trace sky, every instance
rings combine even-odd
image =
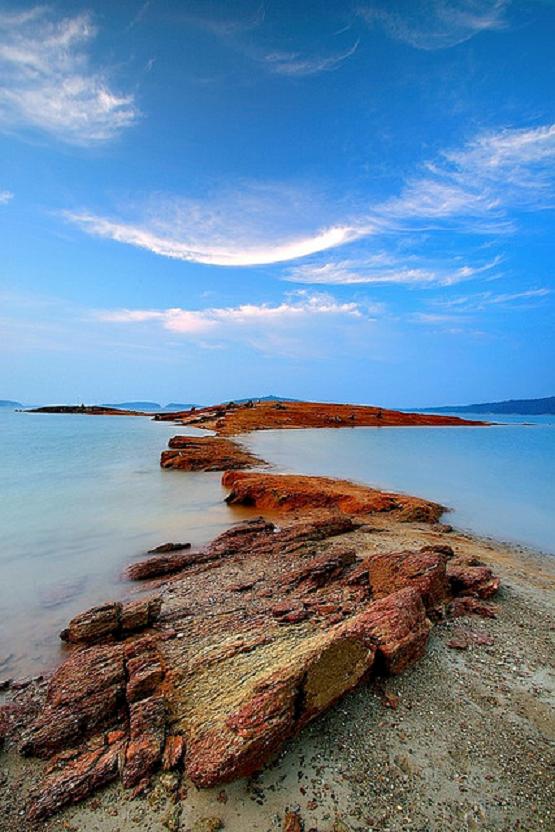
[[[35,5],[0,1],[0,397],[33,404],[143,400],[205,403],[270,394],[309,399],[411,407],[554,395],[555,389],[554,303],[555,137],[555,2],[551,0],[220,0],[123,0],[113,3],[90,1]]]

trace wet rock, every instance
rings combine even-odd
[[[262,461],[236,442],[218,437],[207,436],[203,437],[175,436],[169,440],[169,446],[171,450],[163,451],[161,455],[161,467],[178,469],[190,471],[217,471],[236,470],[255,467],[261,465]]]
[[[222,484],[231,490],[225,501],[232,505],[254,506],[261,509],[288,512],[304,509],[337,509],[346,514],[365,514],[375,512],[388,512],[395,511],[404,516],[408,511],[420,509],[426,514],[427,522],[436,521],[445,509],[437,504],[411,497],[377,490],[350,482],[326,478],[291,475],[250,473],[229,471],[223,475]]]
[[[66,629],[60,634],[60,638],[65,641],[74,643],[79,642],[86,642],[90,643],[104,639],[116,633],[119,629],[119,617],[122,604],[111,602],[90,609],[73,618]]]
[[[131,564],[125,571],[125,576],[131,580],[149,580],[163,576],[166,576],[180,572],[189,567],[211,559],[206,553],[200,552],[201,553],[169,554],[160,555]]]
[[[159,617],[161,606],[161,599],[157,597],[151,597],[125,603],[113,602],[92,608],[74,617],[60,635],[60,639],[73,644],[85,643],[90,644],[114,638],[120,638],[130,632],[143,629],[153,624]]]
[[[149,554],[162,554],[179,551],[186,549],[191,549],[191,543],[179,543],[169,542],[160,545],[149,550],[148,551]]]

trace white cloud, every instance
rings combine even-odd
[[[308,56],[298,52],[288,52],[276,51],[265,54],[263,60],[269,69],[276,74],[291,76],[307,76],[337,69],[341,64],[355,53],[359,45],[358,39],[350,48],[342,52],[326,56],[322,55]]]
[[[96,319],[110,323],[130,324],[158,322],[165,330],[187,336],[208,336],[225,337],[235,332],[261,330],[266,333],[268,329],[298,323],[320,317],[343,317],[361,319],[368,316],[360,304],[353,302],[339,302],[330,295],[322,293],[307,293],[302,291],[289,295],[286,300],[278,304],[244,304],[233,307],[216,307],[194,310],[177,307],[161,310],[142,310],[122,309],[97,312]]]
[[[169,258],[212,265],[227,266],[249,266],[282,262],[296,259],[341,245],[359,236],[356,228],[347,226],[336,226],[316,232],[313,236],[303,237],[281,241],[270,241],[260,246],[234,246],[232,242],[222,245],[209,243],[205,246],[194,240],[179,240],[175,238],[160,236],[148,230],[135,226],[85,214],[66,212],[65,216],[90,234],[129,244]]]
[[[507,26],[505,14],[509,5],[509,0],[424,0],[402,5],[394,0],[387,0],[387,4],[364,6],[358,11],[369,25],[381,25],[390,36],[415,48],[429,51],[453,47],[468,40],[481,32],[501,30]]]
[[[38,6],[24,12],[0,12],[0,127],[5,130],[34,129],[48,133],[65,142],[86,145],[107,141],[135,122],[139,114],[132,94],[118,94],[112,88],[106,72],[92,68],[87,48],[96,36],[96,29],[89,15],[84,13],[57,19],[48,7]]]
[[[513,231],[510,212],[514,208],[533,210],[550,204],[555,154],[555,124],[533,128],[506,130],[481,135],[459,149],[443,152],[435,161],[424,164],[420,173],[408,180],[399,195],[382,201],[353,217],[320,220],[325,200],[309,199],[302,190],[257,183],[242,187],[215,200],[208,198],[203,202],[179,197],[159,198],[142,219],[132,221],[100,216],[88,211],[67,211],[64,216],[89,234],[142,248],[164,257],[219,266],[247,266],[292,261],[367,237],[441,228],[487,233]],[[398,269],[380,273],[371,281],[367,270],[363,275],[336,271],[334,281],[331,267],[325,264],[317,282],[375,282],[420,283],[432,282],[437,279],[429,269]],[[455,274],[447,282],[465,278],[465,273]]]
[[[501,258],[497,257],[481,266],[464,266],[448,269],[444,268],[404,268],[386,261],[386,265],[376,268],[375,260],[365,261],[348,260],[321,264],[300,265],[292,269],[284,279],[289,282],[312,285],[359,285],[382,284],[421,285],[441,285],[446,286],[461,282],[493,269],[501,262]]]
[[[14,198],[14,194],[10,191],[6,190],[2,190],[1,192],[0,190],[0,205],[4,205],[8,203]]]

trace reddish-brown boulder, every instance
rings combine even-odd
[[[492,570],[484,566],[470,566],[453,562],[448,565],[447,574],[451,589],[454,595],[471,595],[483,598],[489,598],[498,591],[500,583],[500,579],[492,574]]]
[[[408,551],[380,553],[370,556],[367,561],[370,588],[374,598],[379,599],[408,586],[414,587],[420,594],[427,609],[433,608],[442,603],[447,593],[446,558],[444,554],[430,549],[422,549],[418,551]]]

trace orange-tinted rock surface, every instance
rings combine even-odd
[[[227,472],[222,479],[222,484],[231,490],[226,500],[228,504],[249,506],[268,511],[291,512],[309,509],[336,509],[346,514],[366,514],[376,512],[396,512],[400,520],[418,510],[418,518],[409,517],[420,522],[436,522],[445,509],[438,504],[406,495],[381,491],[342,480],[320,477],[242,472]]]
[[[397,522],[409,511],[417,511],[419,522],[437,520],[443,508],[433,503],[329,479],[229,472],[222,479],[231,489],[230,501],[283,512],[283,526],[258,518],[235,525],[202,550],[158,555],[132,567],[135,578],[154,577],[143,572],[144,565],[180,557],[179,568],[156,599],[108,603],[73,618],[64,634],[72,652],[44,686],[21,691],[15,702],[0,711],[0,719],[8,745],[18,745],[22,753],[50,759],[43,785],[31,802],[30,817],[43,819],[67,804],[81,799],[118,776],[134,795],[148,787],[149,780],[159,768],[182,770],[199,787],[215,785],[254,773],[290,738],[360,682],[376,673],[399,674],[424,654],[431,626],[426,609],[440,611],[457,593],[492,594],[498,583],[489,570],[458,560],[449,546],[431,546],[389,552],[375,545],[360,515],[386,512]]]
[[[261,465],[262,461],[237,443],[220,437],[207,436],[203,437],[175,436],[169,440],[169,450],[163,451],[161,455],[161,468],[173,468],[190,471],[218,471],[235,470],[256,467]]]
[[[399,426],[421,425],[473,425],[486,423],[467,420],[449,416],[418,413],[407,413],[375,407],[356,405],[313,402],[254,402],[238,405],[232,403],[174,413],[156,414],[155,419],[173,421],[178,420],[184,424],[215,430],[219,434],[232,435],[255,430],[312,427]]]

